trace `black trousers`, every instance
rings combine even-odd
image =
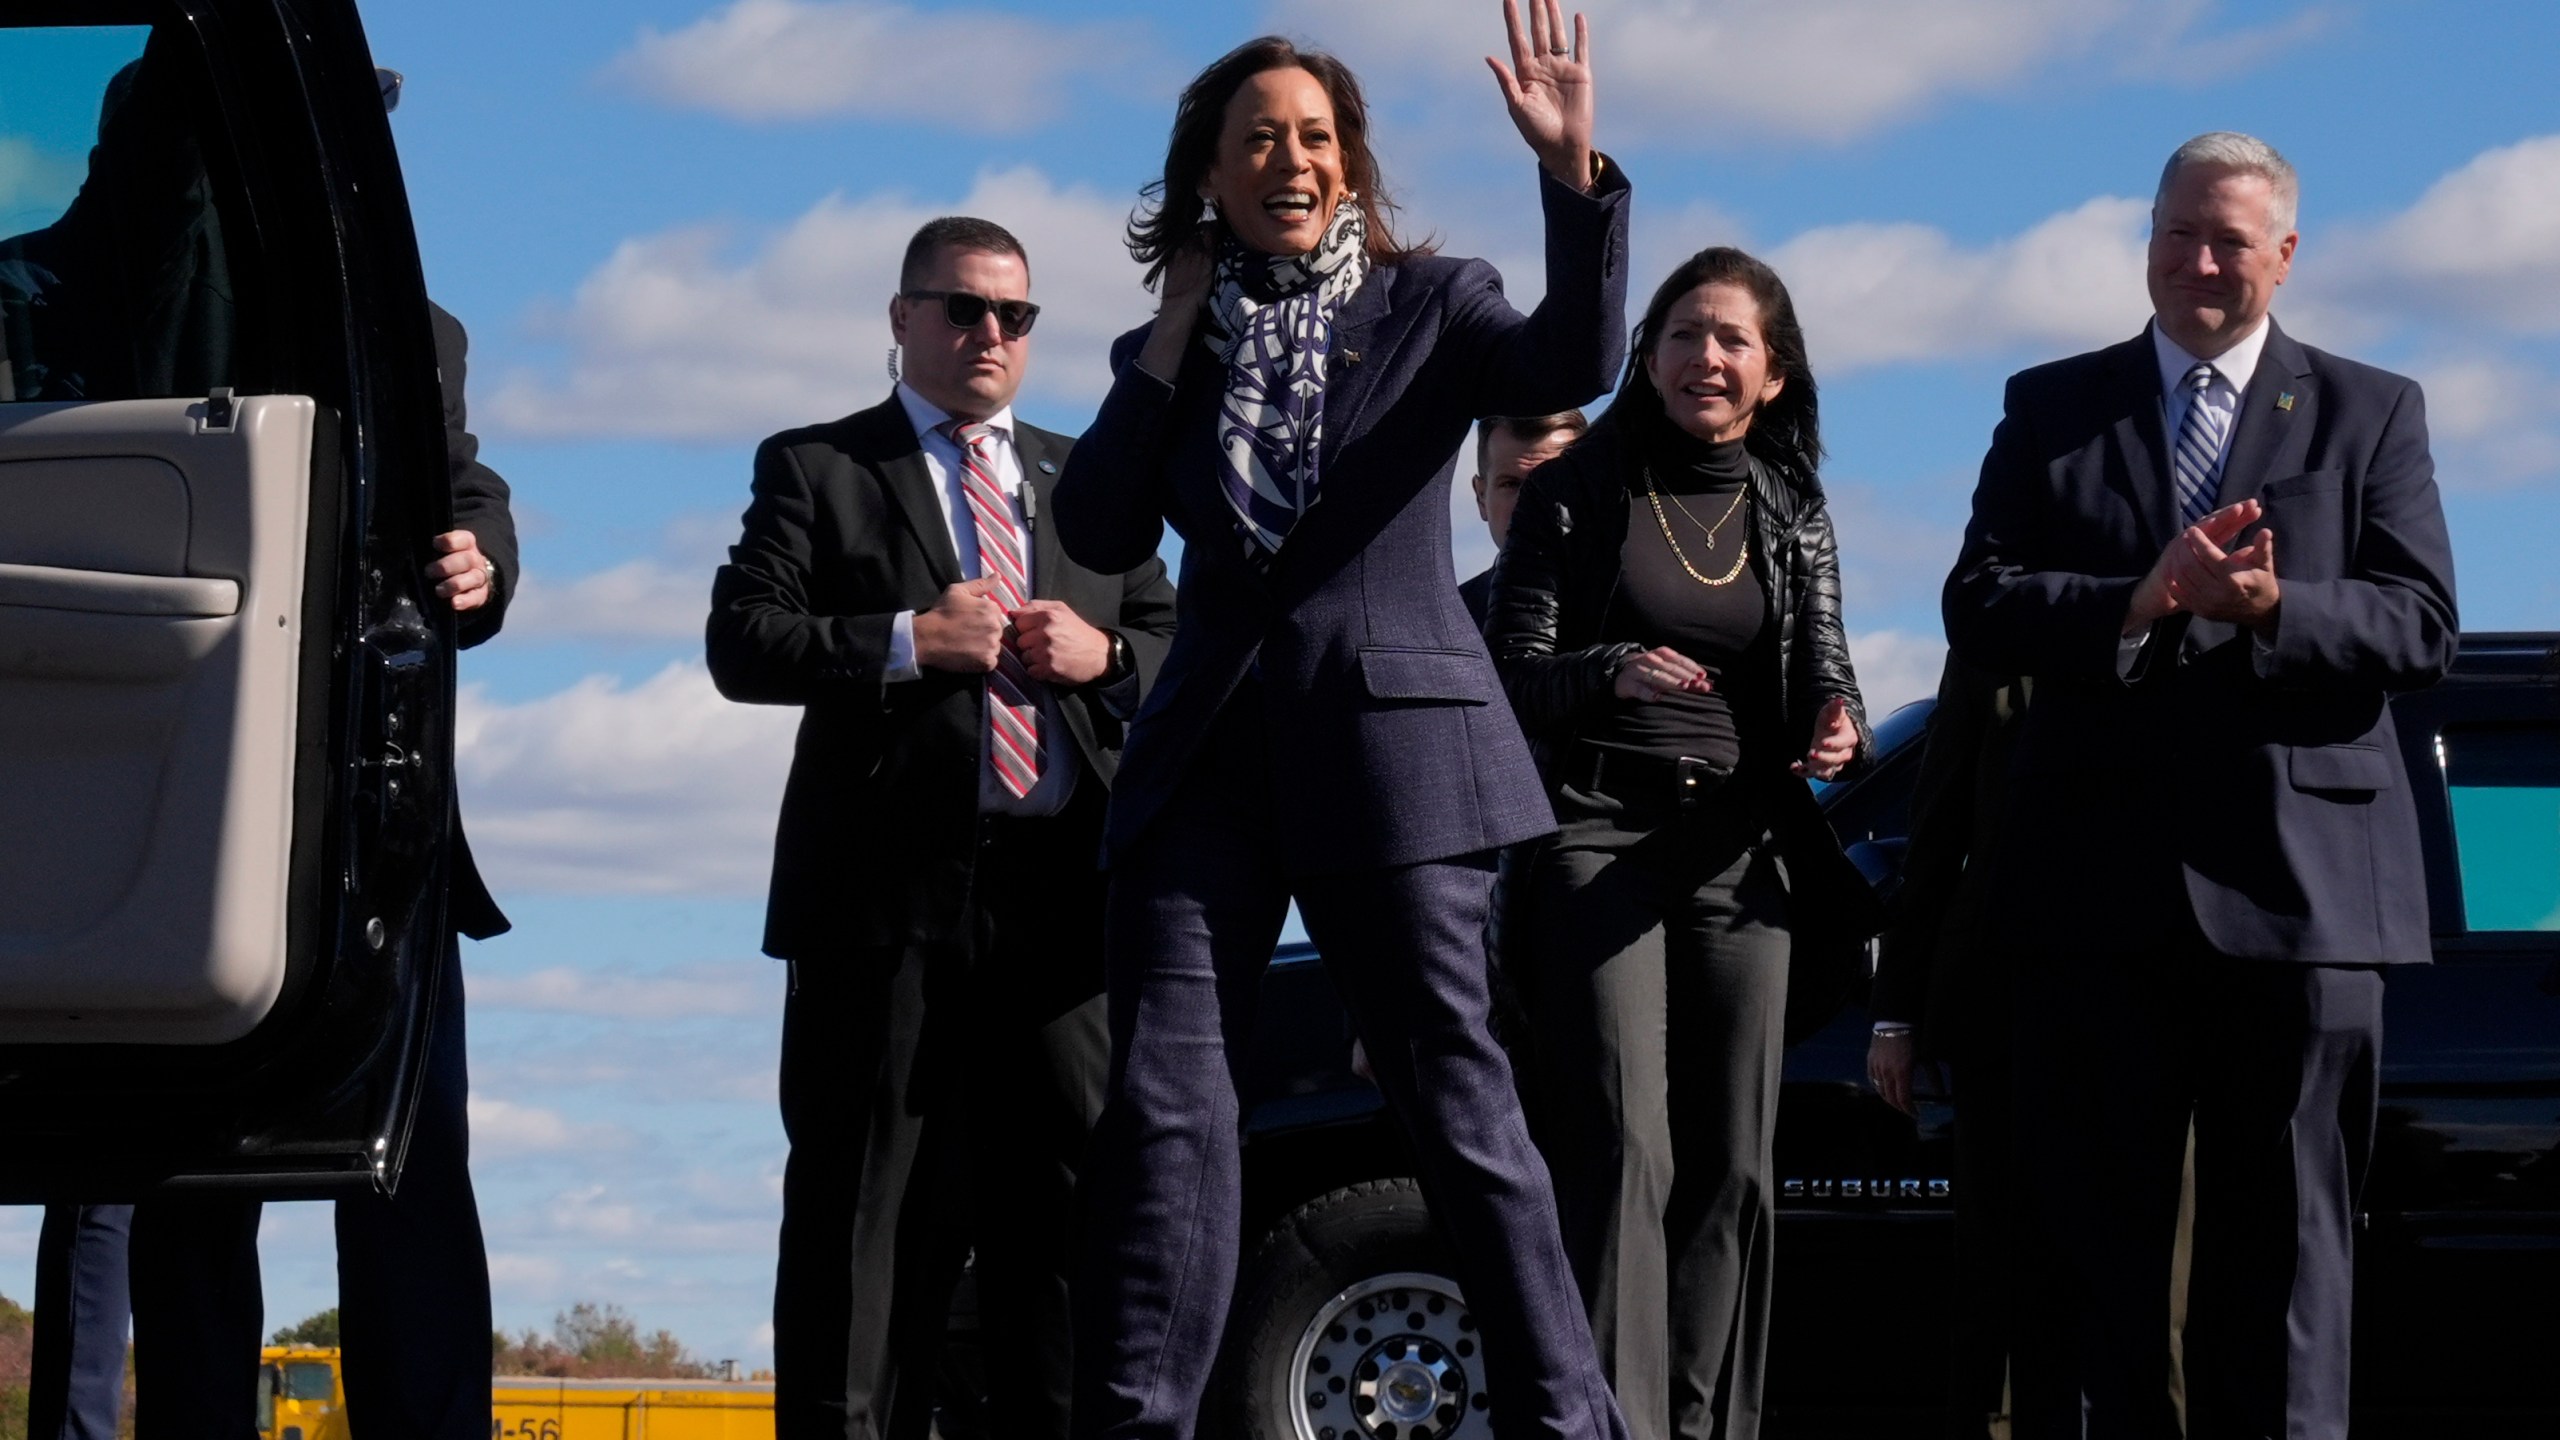
[[[1947,1065],[1952,1087],[1956,1268],[1950,1302],[1950,1363],[1946,1434],[1954,1440],[1991,1440],[1993,1421],[2005,1414],[2021,1433],[2078,1435],[2082,1421],[2074,1311],[2059,1292],[2057,1279],[2035,1262],[2051,1248],[2037,1244],[2025,1231],[2037,1221],[2021,1171],[2012,984],[2007,968],[1991,956],[1976,955],[1951,1021],[1954,1034]]]
[[[1640,1440],[1744,1440],[1759,1433],[1774,1258],[1773,1150],[1790,948],[1786,886],[1747,811],[1715,811],[1649,821],[1583,808],[1570,788],[1559,797],[1563,831],[1535,863],[1528,913],[1537,1002],[1532,1012],[1547,1150],[1568,1246],[1601,1356],[1632,1434]]]
[[[948,942],[794,964],[784,1020],[780,1100],[789,1149],[775,1290],[776,1432],[780,1440],[918,1440],[927,1433],[955,1283],[973,1247],[988,1391],[987,1433],[1006,1439],[1066,1436],[1072,1363],[1068,1298],[1076,1183],[1087,1136],[1101,1107],[1108,1055],[1100,958],[1104,883],[1096,868],[1102,788],[1088,779],[1064,814],[1044,820],[985,820],[969,905]]]
[[[46,1205],[37,1252],[27,1431],[32,1440],[114,1440],[122,1404],[129,1319],[128,1250],[133,1210],[131,1205]]]
[[[2347,1430],[2354,1210],[2372,1150],[2384,984],[2382,971],[2243,961],[2204,952],[2201,941],[2168,957],[2030,957],[2017,974],[2020,1147],[2039,1241],[2081,1317],[2078,1364],[2093,1440],[2179,1436],[2169,1382],[2171,1271],[2185,1145],[2193,1124],[2195,1197],[2184,1358],[2190,1440],[2344,1440]],[[2069,1431],[2019,1415],[2019,1440]]]
[[[448,945],[412,1145],[395,1198],[371,1192],[343,1197],[335,1204],[344,1376],[349,1421],[369,1440],[485,1440],[490,1422],[492,1313],[485,1248],[468,1167],[468,1085],[464,995],[458,944]],[[137,1392],[136,1421],[139,1440],[242,1440],[254,1434],[256,1382],[264,1319],[257,1246],[261,1204],[254,1200],[190,1198],[148,1200],[134,1209],[131,1258]]]

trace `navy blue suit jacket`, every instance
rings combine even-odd
[[[2387,702],[2392,694],[2433,684],[2453,662],[2458,636],[2451,550],[2429,454],[2420,388],[2412,381],[2302,345],[2274,329],[2241,404],[2218,503],[2257,497],[2275,540],[2281,604],[2271,644],[2227,624],[2176,615],[2156,626],[2138,662],[2120,674],[2118,636],[2132,590],[2178,530],[2155,352],[2149,335],[2015,375],[1983,470],[1961,556],[1943,592],[1949,639],[1970,664],[2038,681],[2015,751],[2013,801],[1987,909],[2008,941],[2036,949],[2149,949],[2196,933],[2223,955],[2337,965],[2429,959],[2427,903],[2414,802]]]
[[[1613,165],[1591,196],[1540,175],[1546,230],[1547,293],[1526,318],[1504,300],[1499,274],[1483,261],[1428,257],[1377,267],[1335,318],[1320,463],[1324,489],[1265,572],[1246,562],[1218,481],[1213,422],[1225,375],[1205,346],[1195,343],[1171,386],[1133,363],[1148,330],[1126,334],[1114,347],[1115,385],[1070,458],[1056,494],[1057,531],[1069,554],[1093,568],[1132,568],[1154,554],[1168,520],[1184,539],[1175,643],[1130,732],[1110,805],[1105,858],[1126,852],[1173,793],[1220,710],[1248,671],[1258,676],[1268,713],[1269,759],[1285,850],[1301,874],[1403,865],[1486,850],[1549,832],[1554,819],[1480,635],[1457,598],[1447,498],[1456,456],[1470,422],[1491,414],[1544,414],[1586,403],[1612,385],[1623,354],[1628,188]]]

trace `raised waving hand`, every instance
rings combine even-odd
[[[1594,96],[1586,16],[1574,14],[1569,40],[1559,0],[1529,0],[1528,24],[1524,27],[1519,0],[1504,0],[1503,8],[1512,63],[1485,57],[1497,80],[1514,124],[1549,172],[1577,190],[1588,190],[1594,181],[1593,162]]]

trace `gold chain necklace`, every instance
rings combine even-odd
[[[1660,493],[1648,467],[1644,472],[1648,498],[1664,538],[1681,568],[1696,582],[1709,587],[1720,587],[1730,584],[1739,576],[1750,556],[1747,539],[1740,547],[1732,566],[1720,577],[1711,578],[1699,571],[1688,559],[1668,521]],[[1734,515],[1747,494],[1747,485],[1737,492],[1733,502],[1713,526],[1705,526],[1707,546],[1711,550],[1716,534]],[[1680,512],[1694,524],[1700,523],[1683,505]],[[1680,505],[1675,495],[1673,505]]]

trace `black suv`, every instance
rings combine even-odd
[[[2470,635],[2445,683],[2395,702],[2426,841],[2437,963],[2391,974],[2379,1133],[2359,1248],[2358,1434],[2560,1433],[2560,1311],[2549,1298],[2560,1291],[2560,635]],[[1480,1395],[1488,1383],[1446,1247],[1432,1226],[1401,1138],[1376,1091],[1350,1071],[1351,1033],[1311,945],[1278,954],[1262,990],[1245,1153],[1248,1229],[1261,1237],[1241,1276],[1209,1422],[1211,1433],[1254,1440],[1388,1440],[1383,1402],[1363,1418],[1325,1383],[1378,1354],[1405,1360],[1417,1418],[1438,1395]],[[1933,1431],[1945,1386],[1948,1326],[1940,1321],[1953,1267],[1950,1109],[1930,1100],[1917,1125],[1880,1103],[1863,1083],[1869,1017],[1853,1006],[1789,1053],[1777,1137],[1780,1230],[1768,1425],[1773,1434],[1903,1435]],[[1821,796],[1826,814],[1872,880],[1894,884],[1930,705],[1899,709],[1878,727],[1878,764]],[[1434,1440],[1474,1440],[1491,1432],[1476,1414],[1423,1422]]]

